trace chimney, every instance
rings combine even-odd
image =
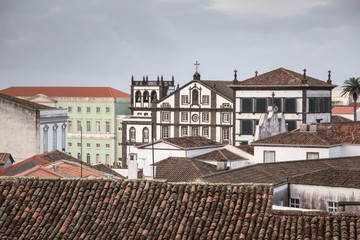
[[[137,179],[138,176],[137,175],[138,168],[137,159],[137,155],[135,154],[130,154],[130,157],[128,167],[128,179]]]
[[[227,168],[227,161],[225,159],[221,159],[217,161],[217,169],[220,171],[226,170]]]
[[[320,133],[319,132],[319,126],[320,122],[324,119],[316,119],[316,134]]]
[[[259,76],[258,75],[258,71],[255,71],[255,77]]]

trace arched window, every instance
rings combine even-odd
[[[141,102],[141,92],[139,91],[137,91],[135,95],[135,102]]]
[[[192,104],[198,104],[198,100],[199,96],[198,90],[194,89],[192,92]]]
[[[106,165],[110,166],[108,165],[110,165],[110,161],[109,154],[106,154],[106,158],[105,159]]]
[[[149,95],[148,91],[145,91],[143,94],[143,102],[144,102],[148,103],[149,101]]]
[[[49,128],[48,125],[45,125],[43,128],[43,152],[47,152],[48,150],[48,132]]]
[[[81,159],[81,153],[77,153],[77,157],[80,161]]]
[[[136,140],[136,131],[134,127],[131,127],[129,130],[129,138],[130,142],[135,142]]]
[[[96,163],[99,163],[100,161],[100,155],[98,154],[96,154]]]
[[[151,102],[153,102],[153,103],[157,101],[157,95],[156,91],[153,90],[151,93]]]
[[[87,158],[87,163],[90,164],[91,163],[90,154],[91,153],[87,153],[86,160]]]
[[[149,129],[146,127],[144,127],[143,130],[143,141],[144,143],[148,143],[149,141]]]

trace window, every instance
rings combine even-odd
[[[99,133],[100,133],[100,121],[97,120],[96,123],[96,132]]]
[[[271,162],[275,162],[275,151],[264,151],[264,163]]]
[[[91,121],[87,120],[86,123],[86,130],[87,132],[91,132]]]
[[[108,149],[110,149],[110,144],[105,144],[105,148]]]
[[[169,121],[169,112],[162,112],[162,121],[167,122]]]
[[[48,152],[48,129],[49,129],[48,125],[45,125],[43,128],[43,152]]]
[[[227,140],[228,142],[229,138],[229,128],[223,128],[223,140]]]
[[[89,148],[91,147],[91,143],[86,143],[86,147]]]
[[[106,120],[108,121],[105,121],[105,127],[106,133],[110,133],[110,121]]]
[[[300,206],[299,201],[300,203],[300,200],[295,198],[290,198],[289,205],[291,207],[299,208]]]
[[[68,112],[72,112],[72,107],[70,105],[68,108]]]
[[[72,142],[68,142],[68,147],[72,147]]]
[[[253,135],[254,131],[253,122],[253,120],[240,120],[241,134],[248,135]]]
[[[144,116],[148,116],[148,113],[144,113]]]
[[[255,99],[255,111],[258,113],[266,113],[267,111],[267,99],[265,98],[259,98]]]
[[[81,160],[81,153],[77,153],[77,159],[80,160]]]
[[[297,109],[296,108],[296,99],[294,98],[285,98],[284,101],[284,113],[296,113]]]
[[[72,132],[72,122],[70,119],[68,122],[68,132]]]
[[[230,104],[228,103],[223,103],[222,107],[223,105],[223,108],[230,108]]]
[[[182,104],[189,104],[189,96],[187,95],[183,95],[181,96],[182,102]]]
[[[80,148],[81,148],[81,143],[77,143],[77,147]]]
[[[188,113],[186,112],[182,112],[181,115],[181,121],[186,122],[188,121]]]
[[[96,113],[100,113],[100,109],[101,111],[100,107],[96,107]]]
[[[223,113],[223,122],[227,123],[230,122],[230,113]]]
[[[282,112],[282,99],[280,98],[274,98],[274,103],[277,108],[277,112]],[[270,104],[268,105],[271,105],[271,100],[272,102],[271,98],[269,101]]]
[[[187,136],[188,134],[188,128],[187,127],[183,127],[182,126],[181,131],[182,136]]]
[[[80,113],[82,109],[80,108],[82,107],[77,107],[77,112]]]
[[[209,95],[203,95],[202,98],[202,103],[205,105],[209,105]]]
[[[86,158],[88,164],[92,163],[91,162],[90,159],[91,161],[90,157],[90,153],[87,153]]]
[[[192,136],[198,136],[199,134],[199,128],[197,127],[192,127]]]
[[[149,130],[146,126],[144,129],[143,127],[143,141],[144,143],[148,143],[149,141]]]
[[[170,104],[168,103],[164,103],[163,102],[162,107],[166,108],[170,107]]]
[[[96,163],[99,163],[100,161],[100,155],[98,154],[96,154]]]
[[[313,159],[319,159],[319,152],[307,152],[306,155],[306,159],[310,160]]]
[[[143,94],[143,102],[146,103],[144,102],[148,103],[149,101],[149,95],[148,91],[145,91]]]
[[[192,104],[198,104],[198,100],[199,96],[198,90],[194,89],[192,92]]]
[[[162,129],[162,138],[168,138],[169,136],[169,127],[167,126],[163,126]]]
[[[252,113],[253,111],[253,99],[251,98],[242,98],[240,102],[241,106],[241,112],[246,113]]]
[[[207,127],[203,127],[202,131],[203,129],[203,137],[209,137],[209,128]]]
[[[130,142],[135,142],[136,140],[136,131],[134,127],[131,127],[129,130],[129,138]]]
[[[79,119],[77,122],[77,131],[80,132],[81,130],[81,122]]]
[[[138,90],[135,94],[135,101],[136,103],[140,103],[141,101],[141,92],[139,91]]]
[[[86,107],[86,112],[89,113],[91,112],[91,108],[90,107]]]
[[[57,149],[57,130],[58,126],[59,125],[55,124],[53,126],[53,149]]]
[[[153,90],[151,93],[151,102],[154,103],[157,101],[157,95],[156,91]]]
[[[285,121],[287,126],[287,130],[290,131],[297,129],[297,121],[295,120],[287,120]]]
[[[338,203],[336,202],[327,202],[327,211],[332,212],[336,212],[338,207]]]
[[[106,107],[105,110],[106,113],[110,113],[110,107]]]
[[[100,143],[96,143],[96,148],[100,148]]]
[[[110,163],[110,159],[109,154],[106,154],[105,159],[106,166],[107,164],[109,167]]]
[[[202,113],[202,121],[205,122],[209,122],[209,113]]]
[[[320,97],[316,98],[309,98],[309,112],[312,113],[327,113],[331,112],[331,99],[327,97]]]

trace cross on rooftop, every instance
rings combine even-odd
[[[200,64],[200,62],[199,64],[197,60],[195,64],[194,64],[196,67],[196,72],[198,72],[198,67]]]

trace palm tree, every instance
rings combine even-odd
[[[354,104],[354,121],[357,121],[356,111],[357,105],[356,103],[359,95],[360,93],[360,79],[358,78],[352,77],[347,80],[345,80],[344,85],[341,87],[343,88],[342,95],[343,96],[347,94],[353,98]]]

